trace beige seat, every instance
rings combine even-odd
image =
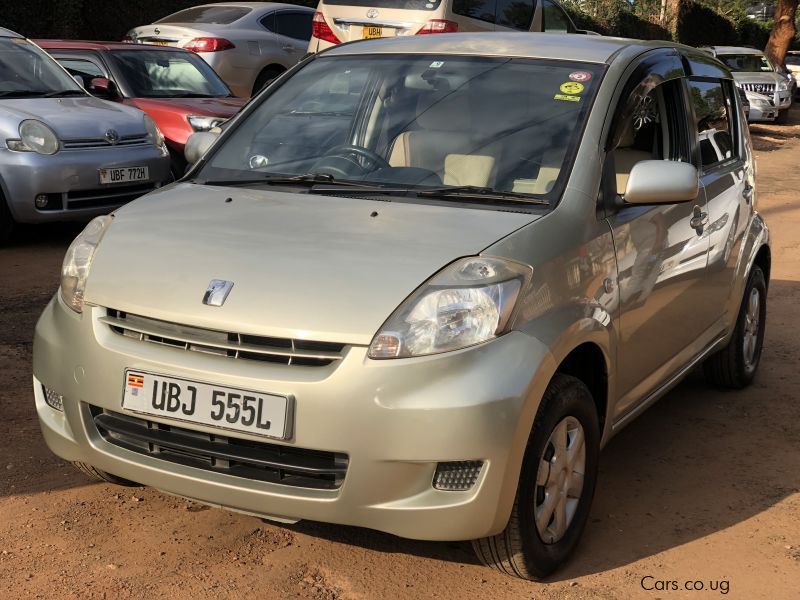
[[[635,132],[632,125],[628,124],[618,146],[613,152],[613,157],[616,174],[617,194],[624,195],[630,175],[633,166],[639,162],[647,160],[654,160],[653,153],[636,149],[632,147],[635,142]]]
[[[472,154],[473,144],[470,135],[469,107],[466,95],[460,95],[451,99],[431,104],[427,97],[419,101],[416,124],[419,128],[400,133],[393,141],[388,161],[391,166],[423,168],[438,173],[445,185],[465,185],[486,186],[490,185],[494,173],[495,159],[492,155]]]

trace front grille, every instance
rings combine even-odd
[[[113,144],[104,138],[78,138],[63,140],[62,145],[63,149],[68,150],[90,149],[99,148],[125,147],[146,145],[151,143],[150,138],[146,135],[129,135],[127,136],[121,136],[119,140]]]
[[[63,194],[67,209],[82,209],[122,205],[150,192],[156,189],[160,186],[149,182],[148,184],[112,186],[99,189],[72,191]]]
[[[204,433],[105,410],[92,405],[91,414],[99,433],[108,442],[116,446],[161,460],[243,478],[298,487],[331,490],[339,489],[344,481],[349,461],[347,454],[304,449],[269,443],[256,442],[220,435]]]
[[[744,90],[762,94],[774,94],[776,86],[776,84],[752,84],[744,83],[740,85]]]
[[[343,358],[344,344],[268,337],[207,329],[168,322],[139,316],[108,308],[106,316],[98,319],[109,327],[114,333],[145,342],[169,346],[188,351],[200,352],[233,358],[300,366],[326,366]]]

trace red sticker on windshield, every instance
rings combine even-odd
[[[577,71],[569,74],[569,79],[576,82],[582,82],[589,81],[592,77],[591,73],[584,71]]]

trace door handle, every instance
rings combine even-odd
[[[695,206],[693,210],[693,216],[690,221],[690,226],[694,229],[700,229],[704,227],[708,222],[709,217],[707,212],[702,211],[699,206]]]
[[[285,51],[291,51],[295,48],[293,46],[289,45],[283,45],[282,48]]]
[[[746,184],[743,190],[742,195],[746,202],[746,203],[750,204],[752,202],[754,193],[754,188],[751,184]]]

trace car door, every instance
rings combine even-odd
[[[451,2],[451,11],[447,15],[447,19],[455,22],[458,26],[458,32],[474,32],[495,31],[495,25],[498,2],[503,0],[442,0],[447,2]]]
[[[536,0],[496,0],[495,17],[495,29],[499,31],[530,31],[535,14]]]
[[[542,0],[541,23],[541,28],[535,30],[539,31],[559,33],[575,33],[575,27],[568,15],[559,5],[551,0]]]
[[[728,301],[736,275],[737,259],[747,223],[747,215],[752,209],[755,176],[748,160],[749,150],[746,145],[744,128],[746,124],[738,107],[736,88],[731,80],[707,77],[690,77],[686,83],[694,115],[698,159],[709,218],[705,233],[709,240],[709,258],[707,284],[707,302],[699,310],[709,311],[706,317],[716,321],[716,330],[721,334],[725,327],[735,316],[726,313],[739,305]]]
[[[705,279],[709,244],[705,229],[707,214],[702,191],[694,201],[650,206],[626,206],[618,199],[607,218],[613,234],[618,270],[619,312],[618,317],[617,400],[614,418],[618,420],[631,413],[702,351],[709,326],[705,310],[698,317],[698,308],[707,302]],[[604,168],[604,190],[613,189],[623,198],[628,176],[634,165],[643,160],[678,160],[692,163],[690,117],[683,85],[683,69],[677,56],[665,56],[641,67],[631,78],[623,96],[625,104],[617,111],[611,144]]]
[[[301,60],[306,52],[312,31],[312,23],[313,13],[288,10],[283,10],[272,13],[261,22],[277,36],[275,41],[277,50],[285,55],[285,61],[288,66],[292,66]]]

